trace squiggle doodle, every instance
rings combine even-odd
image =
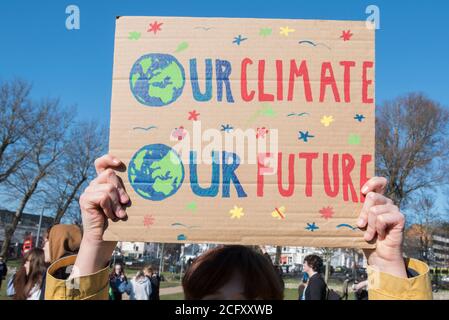
[[[299,44],[309,44],[315,47],[319,46],[323,46],[327,48],[329,50],[331,50],[331,48],[327,45],[323,43],[314,43],[313,41],[307,40],[303,40],[299,41]]]
[[[340,228],[344,227],[354,230],[356,230],[356,228],[348,224],[340,224],[336,226],[336,228]]]
[[[197,26],[198,27],[194,27],[194,29],[201,29],[207,31],[211,30],[209,29],[215,29],[213,27],[209,27]]]
[[[148,131],[152,129],[156,129],[157,127],[153,125],[150,126],[146,128],[144,127],[134,127],[133,130],[141,130]]]
[[[176,222],[178,223],[172,223],[171,226],[174,227],[183,227],[187,229],[199,228],[199,226],[189,226],[182,223]]]
[[[291,112],[293,113],[289,113],[287,116],[287,117],[296,116],[300,117],[302,116],[309,115],[309,113],[305,112],[299,113]]]

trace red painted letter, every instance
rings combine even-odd
[[[241,95],[243,100],[246,101],[251,101],[254,97],[255,93],[253,89],[248,95],[247,86],[247,66],[248,64],[252,64],[252,60],[248,58],[246,58],[242,60],[241,69]]]
[[[306,186],[305,193],[307,197],[311,197],[313,192],[312,188],[313,182],[313,174],[312,161],[318,157],[318,153],[299,153],[299,158],[301,159],[302,158],[306,159]]]
[[[274,101],[274,96],[273,94],[269,94],[264,92],[264,80],[265,64],[265,60],[259,60],[258,69],[258,93],[259,101]]]
[[[259,197],[263,197],[264,191],[264,175],[269,173],[273,173],[274,171],[272,167],[268,166],[266,166],[266,159],[272,158],[271,157],[271,153],[259,153],[258,155],[257,180],[257,196]]]
[[[335,102],[340,102],[340,98],[333,71],[332,66],[330,62],[323,62],[321,70],[320,91],[320,97],[319,101],[322,102],[324,101],[326,86],[330,85],[332,89],[334,97]],[[329,76],[325,75],[327,74],[327,70],[329,70]]]
[[[289,155],[288,166],[288,183],[289,185],[287,190],[286,191],[283,187],[282,178],[282,154],[280,151],[278,154],[278,173],[277,171],[278,179],[278,188],[281,195],[285,197],[291,197],[294,191],[294,161],[295,157],[294,153]]]
[[[334,154],[332,160],[333,182],[333,189],[332,191],[329,174],[328,163],[329,154],[327,153],[323,153],[323,172],[324,186],[326,194],[331,197],[335,197],[338,195],[339,189],[339,156],[338,154]]]
[[[289,87],[288,92],[288,101],[292,101],[293,97],[293,93],[295,81],[295,78],[301,76],[303,77],[304,88],[304,92],[307,103],[313,101],[308,71],[307,64],[305,60],[302,61],[300,66],[298,70],[298,68],[295,60],[291,60],[290,63]]]
[[[361,159],[360,176],[360,188],[362,188],[365,183],[369,180],[369,177],[367,177],[367,164],[372,161],[372,156],[370,155],[362,155]],[[365,197],[361,192],[360,194],[360,198],[362,203],[364,202],[365,198]]]
[[[344,67],[344,101],[348,103],[351,101],[350,96],[350,85],[351,83],[350,68],[355,66],[355,62],[353,61],[342,61],[341,60],[340,65]]]
[[[343,197],[344,201],[349,201],[348,189],[350,189],[353,203],[354,202],[358,202],[357,193],[354,187],[351,176],[351,173],[355,165],[355,161],[351,154],[343,154],[342,157],[342,177]]]
[[[368,86],[372,84],[372,80],[370,79],[369,81],[367,78],[367,70],[368,68],[372,68],[374,64],[372,61],[366,61],[363,63],[362,88],[362,102],[365,103],[373,103],[373,98],[368,98]]]

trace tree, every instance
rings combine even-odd
[[[83,186],[96,175],[94,164],[95,159],[101,156],[105,151],[105,141],[106,131],[104,127],[99,127],[97,123],[93,122],[80,122],[73,127],[68,138],[64,153],[61,158],[56,169],[49,173],[50,177],[46,183],[45,190],[46,208],[54,208],[55,213],[54,224],[58,224],[71,207],[74,209],[69,214],[74,221],[79,220],[79,205],[72,205],[79,197]]]
[[[55,168],[58,161],[66,149],[66,142],[65,133],[71,124],[73,117],[73,111],[69,110],[61,110],[58,100],[46,100],[32,107],[36,110],[33,124],[25,134],[26,144],[31,147],[31,151],[25,159],[21,167],[11,174],[7,181],[8,192],[16,199],[19,193],[18,203],[12,223],[5,227],[5,236],[0,253],[1,256],[6,258],[11,239],[26,207],[33,195],[38,189],[39,185],[46,176]]]
[[[330,264],[331,260],[335,253],[337,249],[335,248],[321,248],[320,251],[321,255],[323,258],[325,265],[325,282],[327,283],[329,278],[330,270]]]
[[[30,84],[22,80],[14,80],[9,82],[5,82],[0,85],[0,184],[5,181],[12,174],[18,169],[30,152],[30,148],[25,142],[25,136],[28,131],[34,124],[32,119],[34,115],[29,98],[28,99],[31,88]]]
[[[383,176],[388,179],[386,194],[399,206],[406,204],[411,194],[419,190],[431,189],[446,182],[447,178],[445,166],[447,170],[448,148],[447,130],[449,114],[440,104],[419,93],[411,93],[405,96],[397,98],[378,107],[378,112],[376,120],[376,167],[377,175]]]
[[[274,265],[280,265],[281,258],[282,252],[282,248],[284,247],[280,246],[276,246],[276,252],[275,254]]]

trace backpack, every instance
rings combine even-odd
[[[332,289],[329,289],[327,286],[326,291],[326,300],[340,300],[342,299],[339,294]]]
[[[7,286],[6,293],[8,297],[13,297],[15,295],[15,291],[14,284],[15,274],[13,274],[9,279],[7,283]]]

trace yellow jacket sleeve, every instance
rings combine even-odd
[[[430,300],[433,298],[432,294],[432,290],[429,272],[429,267],[424,263],[418,260],[412,259],[406,259],[406,266],[408,269],[412,269],[418,273],[417,276],[410,278],[403,278],[378,271],[374,267],[368,266],[367,270],[368,276],[368,292],[370,300]]]
[[[55,275],[56,271],[61,268],[71,266],[75,263],[76,255],[65,257],[54,262],[47,270],[45,290],[45,300],[108,300],[109,280],[109,268],[107,267],[101,270],[96,273],[76,278],[65,280],[56,278]]]

